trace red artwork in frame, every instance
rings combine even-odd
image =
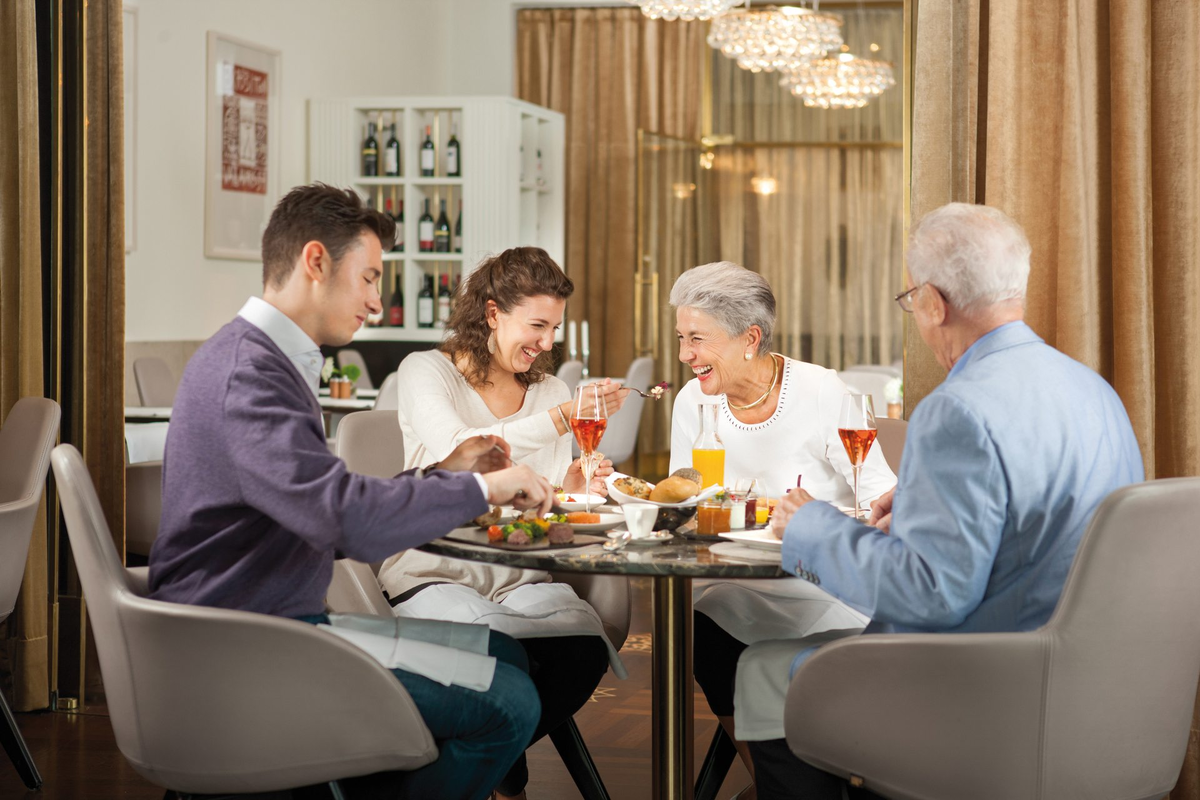
[[[246,192],[263,195],[267,194],[268,132],[268,96],[269,76],[264,72],[235,64],[233,68],[233,92],[223,97],[221,187],[225,190]]]

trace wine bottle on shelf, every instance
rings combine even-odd
[[[444,253],[450,252],[450,227],[446,211],[446,199],[440,200],[440,213],[437,219],[434,230],[434,251]]]
[[[391,248],[392,251],[397,251],[402,249],[402,225],[396,213],[393,198],[391,196],[385,200],[385,213],[392,219],[396,226],[395,239]]]
[[[435,236],[434,229],[434,221],[429,209],[429,198],[425,198],[424,205],[424,212],[419,221],[419,250],[422,252],[434,252],[434,247]]]
[[[460,145],[456,135],[456,126],[452,126],[450,138],[447,143],[446,150],[447,175],[453,177],[461,177],[461,166]]]
[[[396,221],[397,228],[396,231],[396,243],[393,250],[400,252],[404,252],[404,204],[402,198],[399,202],[399,212]]]
[[[432,328],[434,323],[434,307],[433,280],[431,275],[424,276],[424,283],[418,298],[418,315],[417,322],[419,328]]]
[[[391,327],[402,327],[404,323],[404,300],[402,286],[402,278],[401,274],[396,274],[394,281],[394,291],[389,302],[388,313],[388,322]]]
[[[526,167],[524,149],[523,144],[519,146],[519,182],[523,184],[526,180]]]
[[[378,175],[378,144],[375,134],[376,130],[374,122],[368,122],[367,127],[367,135],[364,141],[361,149],[362,163],[362,174],[366,177],[374,177]]]
[[[454,252],[458,253],[462,253],[462,210],[463,202],[461,198],[459,201],[459,210],[454,229]]]
[[[446,323],[449,319],[451,310],[451,294],[449,286],[449,274],[444,274],[440,276],[440,286],[437,301],[437,319],[435,326],[439,328],[444,328]]]
[[[545,186],[545,179],[543,171],[543,166],[542,153],[539,148],[536,152],[536,175],[535,180],[536,184],[539,188]]]
[[[393,121],[390,128],[390,136],[386,143],[385,148],[384,160],[385,174],[388,176],[399,176],[401,173],[401,158],[400,143],[396,135],[396,123]]]
[[[431,137],[431,126],[426,125],[425,130],[425,139],[421,146],[420,160],[421,170],[421,175],[425,177],[431,177],[435,175],[436,149]]]

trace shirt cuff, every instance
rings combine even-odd
[[[482,474],[478,473],[472,473],[473,477],[475,478],[484,499],[485,503],[488,503],[488,485]]]

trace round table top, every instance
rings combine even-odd
[[[599,543],[580,547],[515,551],[439,538],[418,549],[443,556],[521,568],[564,572],[704,578],[771,578],[788,577],[777,558],[763,550],[761,556],[755,553],[744,560],[710,551],[711,546],[721,543],[731,544],[720,538],[710,542],[676,536],[660,544],[646,545],[631,544],[614,553],[606,552]]]

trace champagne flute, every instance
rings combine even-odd
[[[577,388],[570,424],[573,433],[582,453],[582,467],[585,479],[585,510],[590,513],[591,484],[596,465],[594,457],[607,425],[607,416],[606,405],[601,385],[597,384],[588,384]]]
[[[854,519],[860,519],[859,488],[861,469],[877,435],[872,399],[870,395],[848,393],[843,397],[838,432],[853,469],[854,481]]]

